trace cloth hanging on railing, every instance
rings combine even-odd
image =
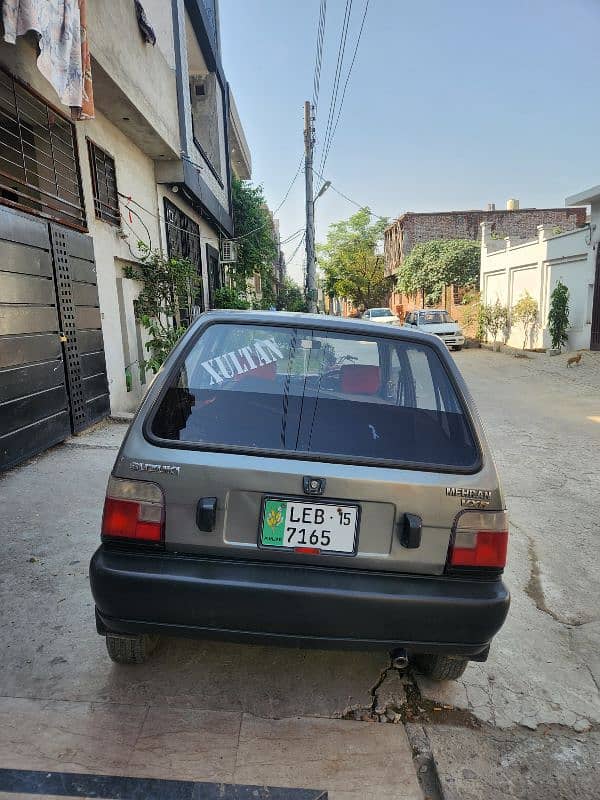
[[[17,38],[32,30],[37,34],[40,53],[37,60],[39,70],[55,89],[62,103],[71,107],[74,118],[78,119],[94,117],[94,112],[90,62],[85,25],[86,21],[86,0],[3,0],[2,11],[5,41],[14,44]]]

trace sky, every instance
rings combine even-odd
[[[379,215],[394,218],[406,211],[436,211],[485,208],[489,201],[504,209],[507,198],[518,198],[522,207],[564,206],[565,197],[600,183],[600,45],[600,0],[504,0],[500,3],[475,0],[370,0],[363,32],[335,134],[323,174],[341,192]],[[263,185],[269,207],[274,210],[282,201],[302,158],[304,101],[312,98],[320,0],[220,0],[221,44],[224,69],[234,95],[251,152],[253,182]],[[319,167],[330,104],[346,0],[328,0],[316,129],[315,166]],[[317,241],[324,241],[329,224],[348,217],[358,209],[331,189],[318,200],[315,209]],[[278,214],[283,238],[304,227],[304,175],[301,171]],[[353,0],[338,102],[353,54],[366,0]],[[288,268],[293,279],[302,280],[302,247]],[[298,238],[284,248],[289,260]]]

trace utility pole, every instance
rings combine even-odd
[[[312,314],[317,312],[317,297],[315,249],[314,212],[313,179],[313,159],[314,137],[312,107],[310,101],[306,101],[304,108],[305,171],[306,215],[306,288],[308,309]]]

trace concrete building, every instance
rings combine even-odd
[[[233,236],[231,185],[232,162],[242,178],[251,175],[250,153],[221,63],[217,0],[144,0],[144,8],[156,42],[149,43],[132,2],[125,0],[96,0],[88,4],[87,27],[95,108],[94,118],[73,122],[52,83],[37,69],[37,39],[30,34],[0,44],[0,387],[0,414],[11,412],[15,423],[0,429],[0,451],[9,465],[107,414],[134,411],[149,377],[143,369],[145,333],[135,319],[133,303],[141,287],[123,276],[123,268],[139,259],[138,241],[170,255],[191,258],[203,280],[196,302],[199,311],[212,306],[214,292],[224,281],[219,242]]]
[[[480,287],[483,302],[492,304],[498,301],[512,309],[525,292],[529,293],[538,303],[538,322],[527,345],[533,348],[547,348],[552,345],[548,328],[548,316],[551,293],[559,280],[569,288],[570,325],[567,348],[573,350],[587,348],[600,349],[600,262],[598,257],[600,236],[600,186],[565,199],[568,205],[582,206],[587,204],[591,205],[591,223],[574,230],[558,232],[554,225],[538,225],[536,238],[525,241],[516,241],[510,237],[500,240],[492,237],[490,223],[481,223],[481,270]],[[506,341],[512,346],[521,347],[523,343],[523,332],[518,324],[511,324]]]

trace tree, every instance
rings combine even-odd
[[[187,259],[167,258],[159,250],[151,250],[139,241],[140,260],[138,264],[124,266],[124,277],[142,282],[143,288],[134,303],[135,316],[147,330],[150,337],[145,346],[151,356],[141,365],[157,372],[171,350],[185,331],[185,327],[192,315],[192,308],[200,288],[200,279],[194,265]]]
[[[482,324],[486,331],[491,337],[494,344],[496,343],[499,333],[504,331],[508,328],[509,322],[509,310],[507,306],[502,305],[497,298],[494,304],[484,304],[481,308],[481,314]]]
[[[384,231],[388,223],[386,219],[380,219],[372,223],[369,209],[365,207],[347,219],[330,225],[325,243],[317,245],[318,263],[324,274],[324,287],[327,294],[351,300],[355,305],[367,308],[385,303],[390,288],[390,280],[385,276],[383,256],[377,253],[378,247],[382,241]]]
[[[307,306],[306,301],[300,286],[287,276],[284,280],[280,290],[277,306],[279,310],[285,310],[295,312],[307,311]]]
[[[523,346],[523,351],[526,347],[528,341],[530,341],[533,330],[537,323],[538,317],[538,304],[526,290],[513,308],[512,319],[522,326],[524,335]]]
[[[554,349],[560,350],[563,345],[568,341],[567,331],[569,326],[569,289],[559,280],[551,294],[548,320],[553,350]]]
[[[267,308],[275,304],[275,282],[273,278],[273,265],[278,254],[272,218],[267,207],[262,186],[253,186],[249,182],[240,180],[234,177],[232,181],[232,195],[237,257],[237,261],[230,271],[236,293],[245,296],[247,289],[247,280],[256,273],[260,274],[262,289],[262,306]]]
[[[434,240],[416,245],[402,262],[399,269],[397,286],[399,291],[411,296],[423,292],[425,296],[425,303],[433,305],[440,301],[444,288],[451,285],[460,286],[469,286],[478,283],[480,270],[480,245],[473,240],[452,239],[454,240]]]

